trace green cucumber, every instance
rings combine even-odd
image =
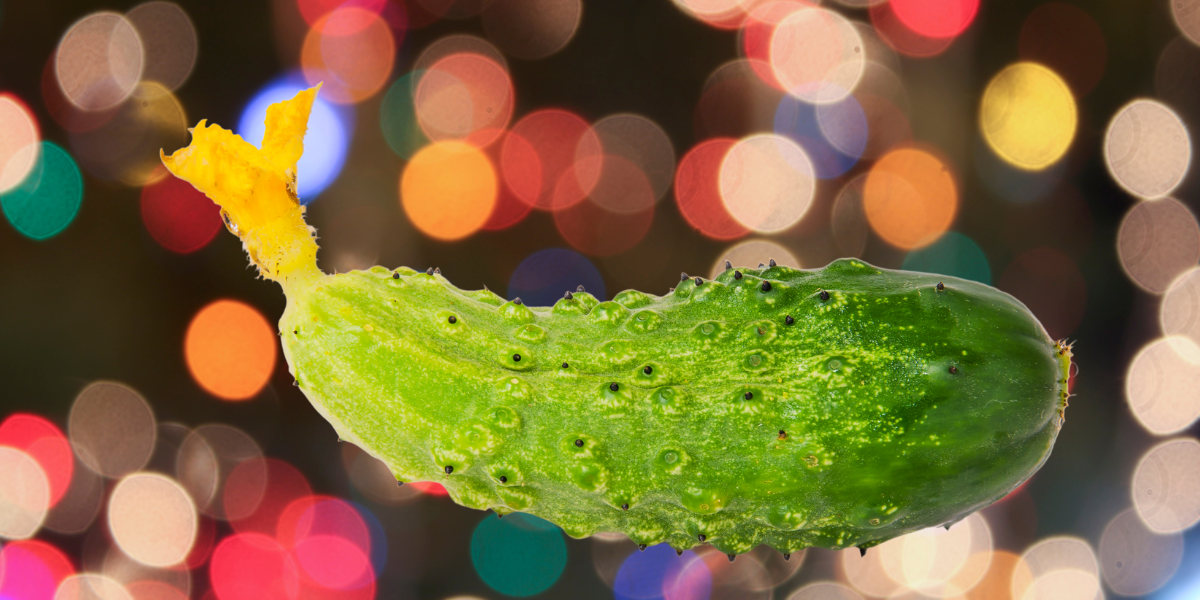
[[[503,513],[522,511],[550,520],[574,538],[607,531],[622,532],[642,546],[666,542],[680,551],[705,541],[732,556],[766,543],[787,554],[811,546],[864,549],[910,531],[957,521],[1012,491],[1045,463],[1063,421],[1068,396],[1069,346],[1052,340],[1024,304],[994,288],[967,280],[877,268],[848,258],[814,271],[789,268],[728,269],[714,280],[685,278],[662,298],[629,289],[603,302],[580,289],[544,309],[506,300],[487,290],[464,292],[438,273],[380,267],[332,276],[315,270],[315,247],[299,206],[285,188],[290,172],[273,172],[272,157],[221,161],[258,150],[217,127],[199,125],[192,146],[167,159],[167,166],[221,203],[264,276],[281,282],[289,300],[280,324],[284,354],[300,388],[341,437],[385,462],[400,481],[439,481],[460,505]],[[223,187],[213,170],[253,174],[256,189]]]

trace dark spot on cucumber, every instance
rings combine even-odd
[[[433,274],[438,275],[442,274],[441,273],[440,268],[434,268],[433,273]]]
[[[761,287],[761,291],[764,292],[770,292],[772,288],[772,287],[769,281],[763,281]]]
[[[726,555],[728,556],[730,562],[734,562],[736,555],[734,554],[730,554]]]
[[[567,291],[564,296],[564,299],[568,300],[572,300],[573,296],[571,292]]]
[[[512,356],[512,360],[515,362],[519,362],[521,359],[521,355],[516,353],[515,352]]]
[[[857,546],[860,551],[860,557],[865,557],[865,556],[867,552],[867,548],[862,546]]]
[[[399,272],[395,272],[392,277],[394,278],[392,279],[399,279],[400,277],[400,276]]]
[[[786,434],[785,430],[779,430],[778,435],[778,439],[782,440],[787,438],[787,434]]]
[[[563,362],[561,366],[561,368],[565,369],[569,368],[569,364],[567,362]]]
[[[638,545],[639,551],[643,551],[646,549],[647,545],[645,544],[640,544]]]
[[[432,276],[433,274],[433,268],[431,267],[426,269],[426,274]]]
[[[951,365],[948,370],[950,374],[957,374],[959,369],[955,366]]]
[[[700,286],[703,282],[702,278],[700,277],[696,277],[694,281],[696,286]]]
[[[685,281],[690,278],[686,272],[682,272],[680,282]]]
[[[785,324],[791,326],[789,325],[793,325],[795,321],[793,317],[789,315],[785,315]]]
[[[513,304],[518,305],[518,306],[523,305],[523,300],[519,297],[518,297],[513,300]]]
[[[629,508],[629,504],[627,503],[623,503],[621,506],[622,510],[628,510]]]
[[[683,552],[683,550],[681,549],[676,549],[677,556],[682,556]]]
[[[776,261],[773,259],[769,259],[768,264],[769,267],[776,267],[777,265]]]
[[[404,485],[404,482],[399,480],[397,480],[397,483],[398,487]]]
[[[939,282],[936,287],[936,291],[941,292],[945,290],[945,285],[941,282]]]
[[[743,275],[740,271],[735,271],[734,273],[734,277],[737,281],[738,280],[742,279]]]
[[[726,259],[725,264],[725,270],[728,270],[732,268],[732,265],[730,261]]]
[[[585,444],[584,443],[582,439],[575,439],[574,443],[576,447],[581,447]]]
[[[706,535],[702,533],[698,535],[698,538],[701,543],[702,542],[706,541]]]
[[[446,474],[450,474],[453,473],[454,467],[450,465],[446,465],[444,469]]]
[[[819,294],[820,300],[823,302],[828,301],[830,297],[830,295],[827,291],[823,290],[821,290]]]
[[[647,375],[650,375],[653,371],[653,370],[652,366],[648,365],[643,368],[643,373]]]
[[[577,288],[576,292],[579,293],[584,293],[585,291],[585,289],[583,285],[579,285]]]
[[[782,555],[785,561],[791,560],[790,559],[790,553],[783,553],[783,555]]]
[[[507,477],[502,475],[499,478],[500,483],[507,483]]]
[[[743,398],[746,400],[752,400],[754,396],[753,392],[749,391],[748,391],[743,394]]]
[[[613,383],[610,383],[609,388],[611,391],[615,392],[619,390],[619,384],[615,382],[611,382]]]
[[[456,316],[452,315],[448,317],[448,321],[450,324],[454,324],[458,321],[457,320]]]

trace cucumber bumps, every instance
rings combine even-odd
[[[1071,353],[1067,344],[1054,342],[1021,302],[991,287],[960,279],[880,269],[857,260],[838,260],[820,270],[729,268],[714,280],[686,277],[662,298],[627,289],[605,303],[582,290],[568,293],[551,308],[530,307],[488,292],[459,290],[438,272],[382,268],[326,276],[315,267],[315,242],[294,194],[294,173],[315,88],[272,107],[262,150],[215,126],[197,125],[191,146],[163,159],[168,168],[216,200],[264,276],[282,283],[289,302],[280,323],[284,353],[301,389],[341,436],[385,462],[400,481],[437,480],[464,507],[535,514],[561,526],[572,537],[617,530],[643,546],[666,542],[680,551],[705,541],[732,556],[766,543],[787,554],[809,546],[864,549],[910,531],[956,521],[1012,491],[1046,461],[1064,418]]]

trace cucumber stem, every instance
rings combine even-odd
[[[318,85],[268,107],[264,139],[261,150],[230,131],[202,120],[192,130],[192,143],[167,157],[160,149],[160,156],[167,169],[177,177],[190,183],[221,207],[221,214],[228,229],[242,240],[243,246],[263,277],[279,282],[286,290],[296,284],[309,283],[323,276],[316,263],[315,230],[304,221],[305,208],[300,203],[296,191],[296,165],[303,151],[303,140]]]

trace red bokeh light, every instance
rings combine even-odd
[[[150,235],[163,247],[176,253],[187,254],[201,249],[214,239],[222,224],[219,206],[185,181],[171,176],[143,188],[141,195],[141,217]]]
[[[412,482],[405,485],[410,485],[414,488],[425,494],[433,496],[440,496],[444,497],[449,495],[447,490],[440,483],[434,482]]]
[[[496,201],[489,219],[482,225],[481,230],[496,231],[506,229],[522,221],[532,211],[532,205],[522,201],[510,187],[504,177],[500,177]],[[501,143],[488,146],[486,152],[493,165],[501,165],[501,152],[504,145],[509,143],[509,138],[518,137],[510,131],[504,133],[504,139]],[[532,153],[532,149],[523,138],[511,141],[512,145],[526,145],[525,152]],[[537,169],[537,179],[540,179],[540,160],[535,160],[530,164]]]
[[[309,537],[327,535],[337,536],[347,539],[369,555],[371,546],[370,533],[362,516],[349,503],[334,497],[319,495],[311,495],[293,501],[279,515],[277,527],[277,540],[287,548],[294,548]]]
[[[754,71],[762,81],[782,91],[786,91],[776,77],[770,66],[770,54],[771,38],[780,22],[793,13],[799,10],[814,7],[814,4],[800,0],[780,0],[760,5],[750,12],[741,31],[742,50]]]
[[[299,579],[296,565],[288,552],[273,538],[257,533],[247,533],[228,536],[214,550],[209,571],[212,588],[219,600],[295,600],[299,593]]]
[[[978,12],[979,0],[890,0],[889,4],[901,22],[911,30],[921,35],[933,38],[950,38],[959,35],[970,26]]]
[[[311,27],[321,24],[321,18],[340,8],[358,8],[364,16],[381,16],[389,4],[388,0],[297,0],[297,6],[301,15],[307,24]],[[342,34],[355,33],[353,27],[357,25],[357,31],[361,31],[371,24],[371,18],[359,18],[352,21],[345,21],[340,25],[348,28]]]
[[[726,138],[717,138],[701,142],[688,151],[679,162],[675,178],[675,196],[680,212],[688,223],[710,238],[725,241],[737,239],[750,232],[730,215],[720,195],[719,180],[720,165],[725,155],[737,140]]]
[[[367,553],[360,547],[346,538],[336,535],[313,535],[300,540],[293,549],[293,553],[303,573],[320,586],[334,590],[352,590],[367,587],[374,581],[374,574]]]
[[[636,213],[618,214],[605,209],[589,199],[569,208],[556,211],[554,215],[555,224],[559,232],[570,245],[583,253],[595,256],[610,256],[622,253],[636,246],[647,234],[653,221],[654,211],[653,207]],[[647,182],[645,193],[653,197]]]
[[[583,171],[575,166],[582,161],[602,154],[601,143],[587,122],[575,114],[560,109],[545,109],[528,114],[512,127],[513,135],[507,136],[501,152],[500,164],[504,181],[520,200],[540,210],[557,210],[573,206],[585,198],[599,178],[599,164]]]
[[[19,413],[8,416],[0,425],[0,445],[7,446],[22,450],[36,460],[46,475],[50,486],[50,507],[54,506],[66,492],[70,484],[74,469],[74,459],[71,446],[62,431],[51,422],[37,415]]]
[[[216,542],[216,525],[213,519],[202,514],[198,516],[196,537],[190,552],[182,564],[189,569],[197,569],[207,562]]]
[[[0,552],[0,598],[27,600],[52,600],[61,581],[76,572],[73,564],[63,551],[52,545],[40,540],[21,540],[8,543]]]
[[[951,45],[955,38],[951,37],[937,38],[924,35],[913,30],[904,24],[896,14],[890,2],[885,2],[872,6],[869,13],[876,32],[885,43],[898,52],[913,57],[929,57],[937,55],[945,50]]]
[[[242,533],[257,532],[275,536],[279,519],[284,510],[295,501],[313,494],[311,486],[302,473],[292,465],[277,459],[251,459],[238,464],[230,475],[225,487],[225,508],[230,515],[238,513],[239,517],[230,519],[234,530]],[[231,496],[239,488],[246,488],[249,493],[258,498],[257,504],[248,510],[236,510],[240,500]],[[254,494],[258,487],[258,478],[265,474],[265,486],[260,493]],[[243,479],[246,485],[239,485]]]

